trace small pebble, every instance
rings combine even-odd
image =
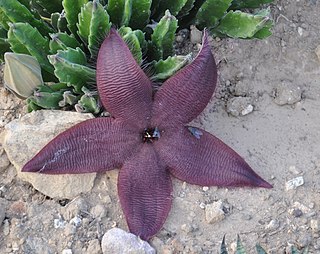
[[[319,221],[315,219],[311,219],[310,222],[310,226],[313,232],[317,233],[318,231],[319,233]]]
[[[236,117],[240,116],[244,116],[252,112],[253,111],[253,107],[251,103],[251,98],[247,97],[243,97],[239,96],[241,97],[234,97],[227,101],[227,112]]]
[[[265,229],[272,231],[278,229],[280,226],[280,224],[278,220],[274,219],[270,221],[265,227]]]
[[[207,186],[205,186],[202,188],[204,192],[208,191],[209,189],[209,187]]]
[[[287,191],[294,189],[296,189],[298,187],[303,185],[304,183],[304,178],[301,176],[294,178],[290,180],[285,183],[285,187]]]
[[[318,45],[315,50],[315,52],[318,58],[318,59],[320,63],[320,45]]]
[[[225,214],[223,210],[223,204],[221,200],[216,201],[218,202],[214,202],[205,206],[205,213],[206,221],[211,224],[222,220],[225,218]]]
[[[62,254],[72,254],[73,253],[71,249],[64,249],[62,252]]]
[[[205,209],[206,208],[206,204],[202,202],[199,204],[199,205],[201,209]]]

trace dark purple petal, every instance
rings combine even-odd
[[[143,148],[139,151],[138,155],[126,161],[123,167],[120,171],[118,179],[118,189],[121,205],[125,215],[130,231],[145,240],[147,240],[158,232],[164,223],[170,210],[172,201],[171,195],[172,189],[172,185],[170,175],[163,164],[161,164],[155,151],[151,144],[144,144]]]
[[[126,158],[128,158],[139,145],[142,145],[140,137],[136,130],[128,126],[124,123],[110,118],[97,118],[85,121],[78,124],[60,134],[46,145],[40,152],[23,167],[22,171],[27,172],[36,172],[50,174],[70,174],[96,172],[110,170],[121,166]]]
[[[111,29],[110,33],[101,46],[98,56],[97,63],[97,73],[96,78],[99,95],[103,106],[116,118],[120,118],[125,121],[133,121],[133,123],[140,127],[144,126],[146,122],[146,119],[150,117],[150,113],[152,102],[152,91],[151,82],[136,62],[127,46],[115,29]]]
[[[233,150],[216,137],[200,129],[193,127],[181,127],[174,130],[168,131],[162,134],[161,139],[155,143],[155,147],[161,159],[163,159],[173,175],[178,178],[189,183],[209,186],[213,185],[220,186],[246,186],[271,188],[272,186],[255,173],[247,163]]]
[[[165,82],[155,96],[152,117],[152,125],[161,128],[181,123],[184,124],[188,123],[203,111],[212,96],[215,89],[217,78],[217,70],[214,58],[211,52],[211,48],[208,39],[207,33],[205,30],[203,38],[202,46],[201,50],[193,62],[181,70]]]

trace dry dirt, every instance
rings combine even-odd
[[[205,111],[192,123],[216,135],[242,155],[255,171],[274,186],[272,190],[241,188],[230,189],[211,187],[207,189],[174,180],[174,199],[171,211],[163,229],[149,242],[161,253],[217,253],[224,234],[231,253],[238,233],[249,253],[255,253],[255,244],[259,243],[270,253],[289,253],[290,245],[296,245],[299,249],[309,246],[309,253],[320,253],[320,127],[320,62],[314,50],[320,43],[320,2],[315,0],[295,0],[293,1],[277,1],[272,7],[272,14],[275,21],[273,36],[263,41],[255,41],[225,39],[212,41],[214,53],[219,66],[219,84],[215,96]],[[0,197],[4,199],[6,204],[5,218],[0,228],[0,253],[61,253],[65,249],[72,249],[72,253],[99,253],[99,242],[104,232],[115,225],[127,230],[117,196],[116,185],[117,170],[98,176],[97,187],[105,183],[106,189],[95,187],[92,192],[83,195],[75,200],[52,200],[33,189],[29,184],[17,179],[13,168],[9,167],[0,173]],[[1,125],[23,114],[23,103],[1,89],[0,114]],[[205,219],[205,205],[222,199],[226,218],[210,225]],[[55,228],[53,223],[69,219],[78,212],[83,222],[76,230],[72,228]],[[295,189],[286,190],[286,181],[302,176],[305,183]],[[253,106],[253,112],[242,116],[239,110],[239,103],[243,103],[247,114]],[[241,116],[232,116],[238,112]],[[230,104],[236,100],[237,104]]]

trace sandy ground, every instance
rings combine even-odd
[[[263,41],[252,41],[225,39],[212,41],[214,54],[219,65],[219,82],[215,97],[205,110],[193,123],[220,138],[245,158],[255,171],[274,186],[272,190],[241,188],[231,189],[211,187],[207,189],[174,180],[174,196],[173,207],[163,228],[151,242],[159,253],[217,253],[224,234],[231,253],[238,233],[249,253],[254,253],[255,244],[259,242],[269,253],[287,253],[291,245],[295,245],[299,248],[309,247],[310,253],[320,253],[320,239],[319,235],[320,221],[320,120],[319,116],[320,102],[320,62],[314,50],[320,43],[320,1],[299,0],[295,1],[278,1],[272,7],[272,14],[275,21],[274,35]],[[117,171],[100,175],[92,192],[84,195],[71,203],[79,202],[83,224],[75,230],[55,228],[52,222],[61,215],[68,218],[67,213],[74,213],[76,209],[69,206],[70,200],[51,200],[35,190],[28,184],[16,178],[14,170],[10,167],[0,173],[0,197],[5,200],[7,209],[4,221],[0,228],[0,253],[61,253],[63,249],[72,249],[74,253],[99,253],[98,244],[104,232],[115,225],[126,230],[126,226],[117,197],[116,186]],[[19,116],[22,111],[22,104],[1,90],[1,124]],[[211,224],[206,221],[205,206],[218,200],[222,201],[225,218],[218,222]],[[230,113],[240,108],[231,104],[232,101],[245,102],[244,109],[250,110],[253,106],[253,112],[243,116],[234,116]],[[303,185],[289,190],[285,187],[288,181],[301,176],[304,181]],[[94,210],[104,206],[104,216]],[[90,217],[84,210],[91,212]],[[108,186],[101,191],[103,185]]]

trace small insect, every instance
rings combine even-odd
[[[198,128],[192,127],[188,127],[188,129],[191,133],[191,134],[197,138],[197,139],[201,139],[200,138],[203,134]]]
[[[152,141],[158,140],[160,137],[160,132],[158,128],[159,127],[154,127],[156,128],[151,129],[153,128],[145,128],[143,133],[142,136],[143,142],[152,143],[154,142]]]

